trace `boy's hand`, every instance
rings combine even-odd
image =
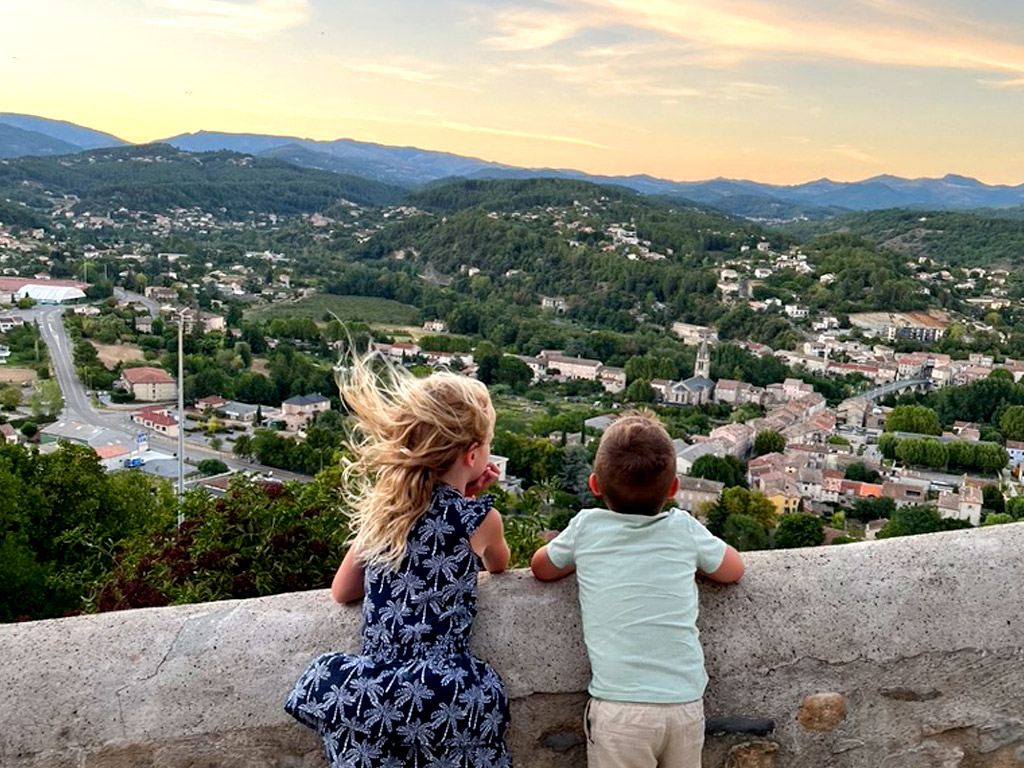
[[[500,473],[497,467],[493,462],[489,462],[480,476],[468,483],[465,490],[465,496],[471,498],[487,488],[499,477]]]

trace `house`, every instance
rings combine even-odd
[[[718,331],[707,326],[693,324],[681,322],[674,322],[671,327],[671,331],[675,334],[687,345],[696,346],[700,344],[705,339],[713,343],[718,342]]]
[[[915,478],[905,477],[898,480],[887,480],[882,483],[882,496],[893,500],[897,507],[921,504],[927,501],[930,485],[929,481]]]
[[[568,357],[558,352],[545,350],[540,353],[540,357],[546,360],[548,374],[557,373],[562,379],[571,380],[597,380],[603,365],[600,361],[578,357]]]
[[[962,485],[959,494],[948,491],[939,491],[938,509],[942,517],[968,521],[975,526],[980,525],[983,499],[982,489],[972,486]]]
[[[137,316],[135,320],[135,329],[138,333],[151,334],[153,331],[153,318],[148,315]]]
[[[696,478],[681,474],[678,478],[679,487],[676,497],[676,503],[679,508],[695,515],[703,504],[716,502],[724,488],[724,483],[700,478]]]
[[[218,395],[212,395],[196,400],[195,409],[201,412],[209,409],[215,411],[221,408],[229,402]]]
[[[706,455],[724,456],[726,452],[721,445],[709,441],[694,444],[684,449],[676,455],[676,462],[677,474],[681,475],[689,473],[694,463],[700,457]]]
[[[25,325],[25,320],[22,316],[13,314],[0,315],[0,333],[6,333],[17,327],[21,327]]]
[[[424,323],[423,328],[425,331],[435,333],[445,333],[447,329],[446,321],[434,319],[436,320],[429,320]]]
[[[172,301],[177,299],[177,290],[173,288],[160,286],[147,286],[144,290],[144,294],[147,298],[151,298],[157,301]]]
[[[4,444],[14,445],[19,443],[18,434],[10,424],[5,423],[0,425],[0,436],[2,436]]]
[[[1024,442],[1018,441],[1011,441],[1007,440],[1005,448],[1009,456],[1009,466],[1013,469],[1019,468],[1024,461]]]
[[[177,437],[179,433],[179,426],[177,418],[173,414],[173,408],[148,407],[132,413],[132,421],[143,427],[172,438]]]
[[[598,372],[598,379],[602,385],[606,392],[613,394],[619,393],[625,390],[627,378],[625,370],[621,368],[602,365]]]
[[[330,400],[322,395],[318,394],[296,396],[285,400],[282,404],[282,417],[289,429],[296,431],[313,419],[318,413],[330,410]]]
[[[176,380],[161,369],[152,367],[139,367],[123,369],[119,383],[122,388],[132,393],[135,399],[150,402],[174,399],[176,392]]]
[[[568,307],[566,299],[560,296],[551,297],[543,296],[541,299],[541,305],[543,309],[553,310],[558,313],[563,313],[567,311]]]

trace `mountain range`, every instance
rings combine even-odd
[[[747,218],[766,220],[819,219],[847,212],[897,208],[944,210],[965,210],[977,208],[1004,208],[1024,205],[1024,185],[988,185],[970,177],[949,174],[940,178],[908,179],[886,174],[851,183],[821,179],[797,185],[778,185],[720,178],[702,181],[680,182],[645,175],[601,176],[570,169],[516,167],[465,156],[410,147],[398,147],[347,139],[327,141],[288,136],[202,131],[171,136],[161,141],[188,152],[228,150],[286,162],[293,165],[368,179],[413,189],[455,177],[475,179],[560,178],[623,186],[645,194],[696,202]],[[128,145],[118,137],[67,122],[27,115],[0,112],[0,158],[70,154],[91,149]]]

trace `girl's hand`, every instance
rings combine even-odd
[[[475,497],[479,493],[491,485],[499,476],[499,471],[497,467],[493,462],[489,462],[480,476],[468,483],[465,489],[465,496],[471,498]]]

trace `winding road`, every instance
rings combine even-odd
[[[37,306],[21,313],[30,322],[38,321],[41,336],[49,351],[55,377],[60,387],[64,402],[61,420],[76,421],[108,431],[112,443],[122,444],[130,450],[134,450],[136,437],[141,428],[130,420],[130,412],[98,409],[93,405],[91,396],[78,377],[73,360],[73,346],[63,322],[64,307],[59,306]],[[309,476],[241,460],[227,453],[216,451],[204,444],[185,440],[185,461],[194,464],[206,458],[216,458],[224,461],[230,469],[271,475],[276,479],[309,482]],[[150,447],[177,457],[177,439],[148,432]],[[152,313],[158,308],[151,300],[118,289],[119,298],[142,301]]]

